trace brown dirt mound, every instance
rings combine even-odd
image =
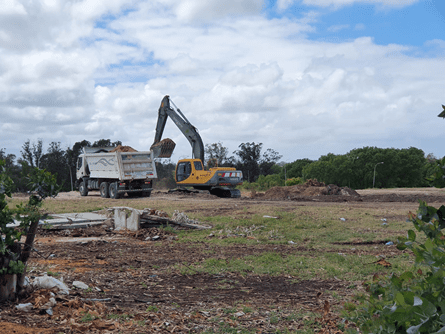
[[[316,179],[309,179],[302,185],[305,187],[324,187],[326,183],[320,182]]]
[[[305,196],[314,196],[327,195],[328,193],[327,188],[323,186],[311,186],[313,187],[308,187],[303,191],[302,195]]]
[[[118,146],[109,152],[138,152],[138,151],[129,146],[124,146],[120,145]]]
[[[268,190],[263,194],[257,194],[256,192],[252,192],[251,197],[253,198],[257,198],[261,197],[265,199],[295,199],[295,197],[313,196],[336,195],[351,196],[355,196],[360,197],[360,195],[355,191],[347,187],[338,187],[337,185],[331,184],[327,186],[322,182],[320,182],[315,179],[309,179],[306,183],[299,185],[284,187],[279,186],[273,187]]]

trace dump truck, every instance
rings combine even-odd
[[[208,190],[210,193],[219,197],[226,197],[239,198],[242,194],[235,187],[243,183],[243,172],[231,167],[214,167],[207,170],[204,169],[204,147],[203,142],[196,128],[187,119],[180,109],[175,106],[168,95],[163,98],[158,113],[158,118],[154,141],[150,149],[154,151],[155,158],[170,158],[175,147],[175,143],[170,140],[161,140],[168,116],[170,117],[189,142],[192,148],[192,159],[183,159],[178,161],[175,172],[175,179],[177,186],[181,188],[192,187],[199,190]]]
[[[129,197],[148,197],[151,195],[153,179],[157,178],[153,151],[143,151],[139,152],[135,151],[126,152],[118,151],[114,147],[102,148],[95,148],[85,147],[82,154],[80,154],[77,161],[76,184],[79,190],[81,196],[87,196],[90,190],[99,190],[101,197],[117,199],[127,193]]]

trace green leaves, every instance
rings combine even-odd
[[[445,211],[443,205],[438,209],[427,205],[424,201],[419,201],[419,206],[417,214],[410,213],[409,218],[416,230],[425,234],[426,239],[423,243],[417,236],[415,230],[408,230],[406,237],[399,237],[397,246],[399,250],[411,250],[416,257],[416,265],[423,268],[406,272],[398,277],[394,275],[371,282],[369,286],[369,295],[362,302],[360,310],[350,319],[356,322],[364,333],[408,333],[412,334],[431,333],[445,333],[445,291],[444,287],[445,277],[445,238],[442,232],[442,228],[445,224],[443,219]]]
[[[36,168],[30,168],[25,166],[24,170],[28,173],[26,177],[32,193],[26,206],[22,204],[11,210],[7,205],[6,196],[11,197],[13,186],[12,180],[6,175],[4,167],[4,161],[0,161],[0,253],[4,259],[3,263],[5,263],[4,267],[0,268],[0,274],[17,274],[22,273],[25,267],[24,263],[17,259],[20,256],[12,251],[16,243],[20,241],[21,237],[26,234],[31,222],[37,222],[41,216],[39,209],[43,200],[47,197],[57,195],[60,188],[56,183],[56,178],[51,174],[43,170]],[[14,214],[16,219],[22,223],[17,227],[8,227],[7,225],[14,221]]]

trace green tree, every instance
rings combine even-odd
[[[274,167],[278,161],[282,156],[276,151],[272,149],[268,148],[263,154],[263,155],[259,163],[260,173],[260,174],[265,176],[269,175],[274,174],[276,173],[276,169],[274,169]]]
[[[71,189],[70,171],[66,152],[61,149],[60,142],[51,142],[48,148],[47,153],[43,155],[41,159],[40,168],[45,170],[56,176],[57,183],[61,186],[63,191],[70,191]]]
[[[236,168],[242,170],[244,178],[248,177],[247,178],[248,182],[253,182],[259,177],[260,173],[259,163],[261,156],[262,143],[257,144],[253,142],[249,143],[241,143],[238,150],[234,152],[239,158],[237,163]]]
[[[26,271],[26,264],[31,252],[38,224],[42,214],[40,209],[42,202],[46,197],[57,195],[59,188],[56,184],[56,180],[54,176],[43,170],[33,167],[28,167],[25,162],[22,171],[26,172],[22,177],[27,180],[30,191],[30,197],[26,204],[22,203],[12,210],[7,206],[6,197],[11,197],[13,186],[12,180],[5,174],[5,162],[0,160],[0,273],[2,284],[5,287],[11,284],[15,286],[15,281],[10,278],[17,274],[17,290],[18,294],[23,286]],[[11,289],[4,288],[0,292],[0,300],[13,299],[15,288]],[[14,214],[16,220],[20,221],[19,227],[14,227],[6,226],[13,221]],[[22,236],[26,236],[23,249],[21,241]]]
[[[335,155],[331,153],[325,156],[320,157],[318,161],[305,165],[302,172],[306,179],[311,178],[315,178],[328,184],[331,183],[341,186],[348,186],[355,189],[360,189],[372,187],[375,169],[375,186],[387,188],[396,187],[419,187],[425,184],[423,169],[426,161],[423,150],[412,147],[407,149],[403,149],[368,147],[358,149],[354,149],[344,155]]]
[[[234,166],[234,156],[228,156],[229,152],[228,148],[222,145],[220,141],[218,143],[206,144],[205,147],[205,153],[206,159],[205,157],[207,167],[217,167],[215,166],[224,167],[230,167]]]
[[[31,167],[40,167],[40,160],[42,156],[43,150],[43,143],[41,139],[38,140],[37,143],[33,143],[31,144],[29,138],[24,144],[22,147],[21,155],[22,153],[22,159],[28,163]]]
[[[299,177],[304,178],[303,172],[303,168],[308,165],[315,161],[308,159],[297,159],[297,160],[291,163],[289,163],[285,165],[286,171],[286,178],[295,178]],[[285,172],[283,168],[280,172],[280,176],[284,179],[284,176]]]

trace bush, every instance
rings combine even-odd
[[[257,181],[259,188],[259,190],[264,191],[276,186],[284,186],[284,180],[281,179],[279,174],[270,174],[272,175],[263,176],[265,175],[260,175]]]
[[[364,333],[406,333],[410,334],[425,333],[445,333],[445,237],[442,231],[445,226],[445,206],[441,206],[438,210],[422,201],[420,203],[417,215],[409,212],[409,218],[418,232],[423,232],[427,239],[423,242],[419,241],[414,230],[409,230],[406,237],[399,237],[397,248],[401,250],[408,249],[412,251],[416,258],[416,266],[399,276],[393,275],[381,278],[375,276],[368,286],[369,296],[360,298],[361,303],[352,319]]]
[[[297,178],[293,178],[287,179],[285,185],[287,186],[291,186],[295,185],[302,184],[304,183],[303,179],[299,177],[295,177]]]

